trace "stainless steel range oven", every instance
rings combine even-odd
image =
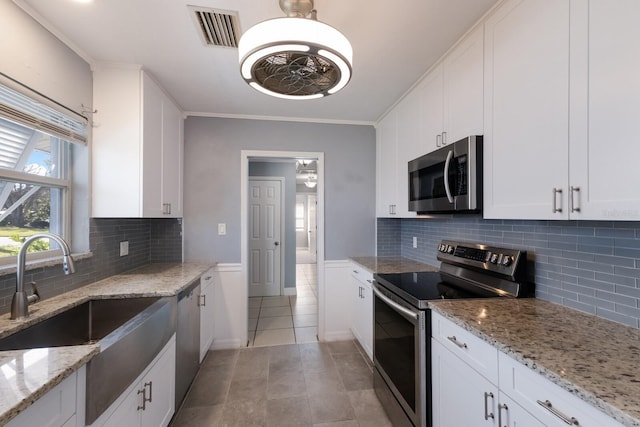
[[[526,252],[472,243],[442,241],[438,247],[438,258],[441,262],[440,270],[436,272],[417,272],[375,275],[373,284],[374,298],[374,381],[375,391],[395,426],[431,426],[431,375],[430,342],[431,330],[429,301],[447,299],[531,296],[533,289],[526,281],[525,275],[526,263]]]

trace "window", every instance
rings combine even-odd
[[[0,85],[0,264],[12,263],[22,243],[28,236],[41,232],[53,232],[70,241],[69,231],[70,181],[69,177],[70,157],[70,140],[83,142],[86,125],[5,86]],[[29,252],[41,252],[40,256],[47,256],[49,250],[58,248],[49,246],[49,241],[45,239],[33,243],[29,248]]]
[[[305,212],[304,203],[296,203],[296,231],[304,231],[305,227]]]

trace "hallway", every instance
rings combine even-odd
[[[318,304],[317,299],[317,264],[296,264],[296,296],[257,297],[249,298],[248,346],[253,347],[313,342],[317,341]]]

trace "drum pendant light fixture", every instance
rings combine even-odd
[[[280,7],[287,16],[261,22],[246,31],[242,36],[238,46],[241,75],[246,82],[256,90],[272,96],[288,99],[310,99],[319,98],[333,94],[344,88],[351,78],[353,50],[351,44],[344,35],[334,28],[317,20],[313,0],[279,0]]]

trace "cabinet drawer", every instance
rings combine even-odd
[[[610,417],[529,368],[501,352],[499,356],[500,374],[500,389],[535,417],[550,427],[573,425],[578,425],[584,427],[622,427],[622,425]],[[573,423],[572,417],[578,422]]]
[[[450,321],[437,313],[432,311],[432,336],[444,346],[455,354],[486,378],[495,384],[498,384],[498,352],[496,348]]]
[[[205,289],[213,283],[214,274],[214,270],[213,267],[202,274],[201,279],[201,290]]]
[[[373,278],[373,273],[365,268],[357,264],[352,264],[352,270],[351,272],[352,276],[362,283],[371,285]]]

